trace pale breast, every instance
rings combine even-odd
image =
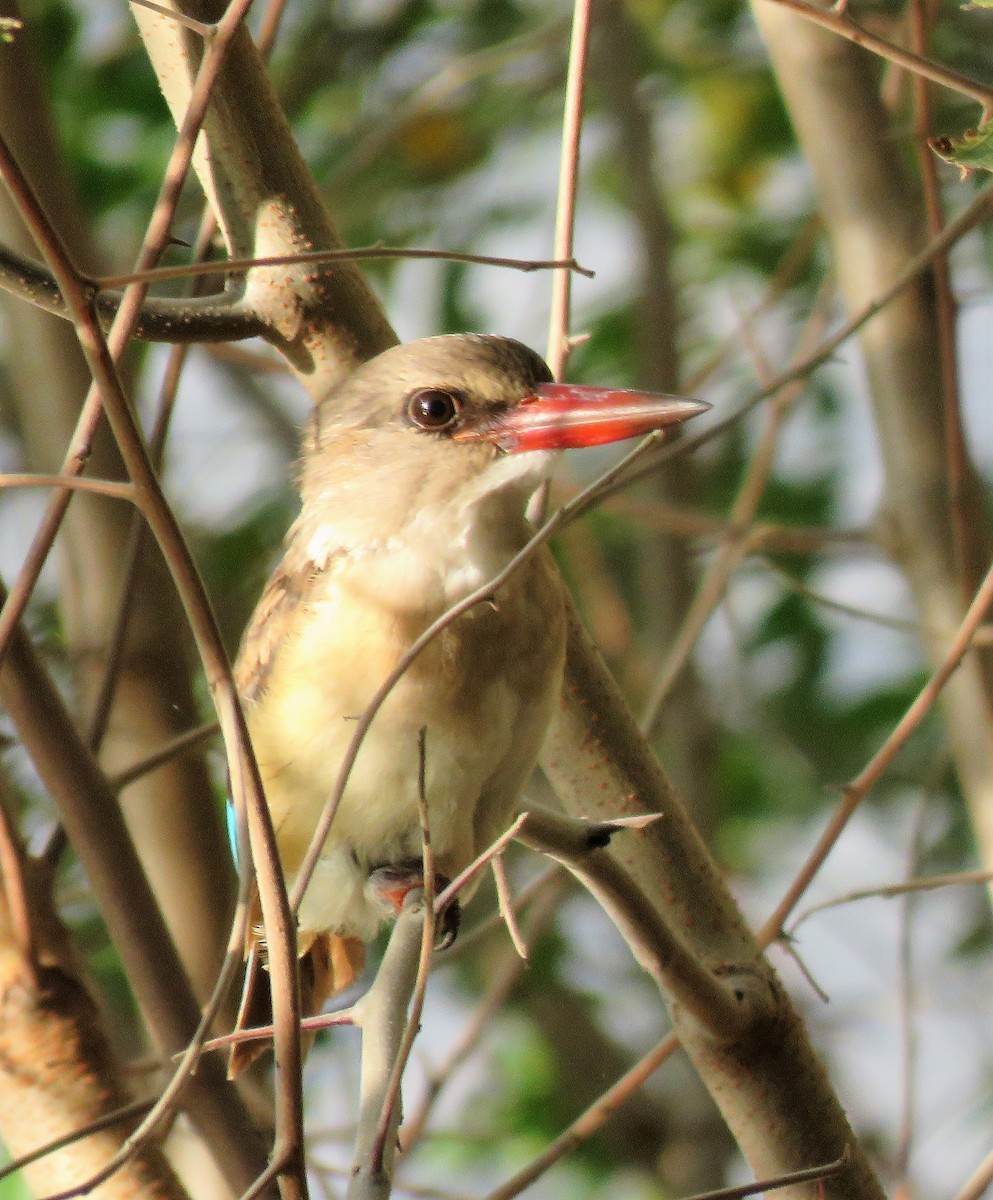
[[[565,630],[560,585],[546,557],[539,553],[497,595],[495,605],[481,604],[441,633],[414,662],[386,700],[361,747],[330,834],[329,847],[345,846],[368,867],[419,855],[420,837],[417,813],[418,735],[426,727],[425,774],[433,843],[442,871],[456,873],[506,825],[520,790],[531,771],[560,685]],[[281,643],[260,695],[249,708],[249,722],[288,875],[297,868],[336,781],[358,717],[411,643],[441,609],[416,612],[390,605],[381,592],[371,597],[361,574],[338,570],[308,597],[306,617]]]

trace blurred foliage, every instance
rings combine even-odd
[[[637,72],[630,102],[645,114],[654,140],[656,191],[675,232],[671,263],[684,377],[710,364],[696,389],[725,415],[748,398],[762,379],[787,363],[825,275],[825,251],[812,224],[813,199],[746,5],[737,0],[630,0],[601,13],[586,113],[577,257],[599,271],[594,285],[577,280],[575,330],[589,333],[572,358],[571,375],[637,386],[643,322],[641,235],[617,141],[621,131],[596,71]],[[349,241],[545,255],[550,241],[569,15],[564,5],[505,0],[294,1],[287,9],[271,70],[307,156]],[[700,644],[693,719],[707,724],[715,751],[703,797],[716,852],[768,909],[783,878],[762,831],[774,828],[776,849],[793,862],[823,825],[844,780],[857,772],[899,718],[924,678],[919,643],[912,635],[878,644],[871,625],[829,612],[775,574],[741,571]],[[65,0],[28,0],[24,14],[40,56],[66,161],[109,260],[128,259],[135,247],[171,143],[173,126],[124,7]],[[818,373],[797,405],[803,417],[775,462],[757,514],[763,522],[808,528],[867,526],[875,514],[861,479],[878,471],[874,450],[862,433],[865,401],[853,371]],[[386,262],[369,268],[394,320],[422,332],[493,328],[542,344],[548,280],[467,266]],[[586,568],[560,549],[560,560],[594,625],[603,596],[620,597],[634,625],[613,661],[621,678],[646,678],[665,661],[657,616],[666,598],[644,594],[645,569],[660,553],[662,534],[618,511],[602,510],[588,522],[606,579],[594,593]],[[292,516],[288,500],[262,477],[241,521],[196,530],[199,559],[232,648]],[[500,1130],[490,1149],[504,1163],[520,1140],[531,1154],[558,1131],[556,1050],[523,1031],[487,1064],[483,1121]],[[956,787],[944,769],[944,738],[935,718],[920,731],[872,802],[886,806],[901,790],[927,791],[941,827],[921,857],[931,870],[972,866],[972,846]],[[695,515],[724,521],[753,455],[761,417],[754,414],[696,456],[689,503]],[[877,554],[869,545],[846,551],[825,539],[823,550],[768,554],[792,579],[817,591],[822,573],[847,563],[845,600],[876,611],[894,598],[876,599],[859,565]],[[959,69],[990,79],[988,20],[945,3],[933,34],[937,54]],[[186,439],[210,437],[210,393],[194,371],[181,393],[170,457],[181,462]],[[118,1012],[128,1012],[123,984],[89,921],[83,937],[105,993]],[[957,951],[988,947],[989,917],[978,893],[964,902]],[[903,38],[903,5],[851,2],[848,10],[887,35]],[[531,976],[562,971],[573,928],[541,953]],[[904,88],[890,132],[910,154],[912,126]],[[961,129],[965,109],[945,96],[938,103],[939,131]],[[715,550],[714,536],[689,542],[688,568],[694,577]],[[677,1191],[717,1185],[723,1176],[723,1150],[705,1179],[669,1180]],[[632,59],[611,64],[611,40],[620,27],[636,49]],[[477,1143],[446,1155],[448,1163],[479,1162]],[[215,448],[224,472],[242,469],[218,436]],[[197,218],[192,189],[180,233],[186,236]],[[951,197],[967,194],[948,172]]]

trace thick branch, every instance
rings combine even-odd
[[[64,1140],[63,1148],[37,1157],[22,1168],[26,1180],[36,1195],[46,1195],[81,1185],[95,1176],[119,1151],[125,1134],[144,1108],[132,1105],[104,1030],[98,1009],[83,982],[71,941],[54,908],[50,891],[52,877],[37,863],[24,857],[11,828],[4,823],[4,851],[0,893],[0,1070],[0,1131],[7,1149],[15,1159],[25,1157],[57,1140]],[[185,1193],[158,1149],[145,1145],[115,1175],[90,1194],[102,1200],[184,1200]],[[118,1122],[101,1124],[100,1119],[114,1109],[123,1111]],[[97,1127],[75,1140],[70,1136],[95,1122]],[[30,939],[24,938],[24,917],[30,922]]]
[[[760,1022],[773,997],[760,978],[729,967],[718,975],[699,961],[632,880],[616,858],[605,849],[624,824],[580,822],[545,810],[528,810],[516,837],[523,843],[565,865],[588,888],[622,932],[640,964],[686,1016],[696,1021],[705,1035],[721,1042],[742,1036],[752,1022]],[[645,827],[639,823],[635,832],[640,835]]]
[[[770,989],[772,1016],[745,1037],[720,1046],[676,1005],[671,1012],[676,1031],[758,1178],[840,1158],[847,1145],[854,1148],[848,1170],[824,1186],[829,1200],[882,1200],[882,1191],[863,1150],[858,1144],[797,1013],[758,950],[704,846],[634,722],[600,656],[572,612],[564,700],[542,752],[542,765],[568,811],[595,821],[646,810],[663,816],[639,836],[621,839],[612,851],[671,928],[678,930],[695,956],[718,973],[750,971],[754,985]],[[807,1194],[798,1190],[783,1194],[795,1200]]]
[[[390,1193],[396,1147],[396,1130],[400,1116],[399,1104],[394,1107],[390,1134],[383,1144],[384,1157],[381,1163],[373,1161],[373,1152],[379,1136],[380,1119],[389,1093],[394,1066],[404,1037],[408,1008],[416,983],[422,948],[423,908],[408,902],[404,907],[394,927],[374,984],[351,1010],[354,1022],[362,1031],[361,1095],[353,1162],[353,1173],[347,1200],[384,1200]]]
[[[258,257],[340,247],[342,243],[296,146],[285,117],[273,93],[259,55],[246,31],[241,30],[230,48],[193,162],[201,183],[213,207],[232,257]],[[244,299],[278,335],[281,349],[315,399],[354,365],[395,343],[396,338],[379,305],[354,264],[344,262],[331,268],[297,267],[260,268],[248,274]],[[177,124],[185,112],[202,47],[200,40],[173,19],[136,4],[133,13]],[[218,18],[224,6],[215,0],[190,0],[174,7],[196,19],[209,22]]]

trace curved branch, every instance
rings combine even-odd
[[[530,807],[516,839],[565,866],[589,890],[618,927],[641,966],[664,992],[716,1040],[726,1041],[740,1037],[747,1027],[769,1016],[775,1006],[773,992],[763,976],[746,964],[724,963],[716,971],[701,961],[641,890],[619,860],[605,850],[613,835],[627,826],[640,831],[653,821],[653,816],[591,822]]]
[[[231,341],[267,335],[268,326],[261,316],[241,300],[223,293],[215,296],[188,298],[146,298],[133,335],[147,341],[182,343]],[[44,266],[6,246],[0,244],[0,288],[33,304],[54,315],[69,320],[70,315],[54,277]],[[94,299],[100,319],[108,323],[116,316],[122,300],[122,293],[115,291],[100,291]]]

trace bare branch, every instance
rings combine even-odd
[[[353,1021],[363,1030],[360,1103],[349,1200],[381,1200],[389,1194],[395,1143],[392,1137],[381,1143],[381,1119],[407,1027],[407,1008],[416,983],[422,958],[424,912],[417,892],[410,892],[396,923],[374,983],[353,1008]],[[382,1151],[381,1161],[376,1161],[378,1145]]]
[[[716,1040],[736,1039],[751,1022],[761,1019],[772,997],[760,976],[743,965],[726,964],[720,976],[703,965],[649,901],[620,864],[605,849],[613,833],[625,824],[610,821],[592,824],[540,810],[530,810],[517,835],[519,841],[563,864],[586,886],[616,924],[640,964],[662,990]]]
[[[675,1035],[670,1034],[644,1056],[540,1154],[502,1185],[488,1194],[483,1200],[513,1200],[558,1162],[601,1128],[636,1090],[678,1049],[679,1044]]]
[[[267,325],[250,307],[232,295],[222,294],[214,297],[201,297],[196,300],[148,297],[143,302],[133,333],[142,340],[183,343],[229,341],[267,335]],[[0,288],[56,316],[71,319],[61,294],[50,272],[33,260],[19,254],[11,248],[0,245]],[[122,306],[123,296],[117,292],[100,290],[96,299],[97,310],[102,320],[109,324]],[[206,267],[203,273],[216,274],[218,267]]]
[[[944,660],[934,672],[881,747],[859,774],[843,788],[843,799],[790,887],[762,928],[759,941],[765,946],[779,936],[787,919],[834,846],[839,836],[858,807],[888,769],[907,741],[933,707],[946,684],[969,650],[975,633],[993,603],[993,567],[991,567],[951,644]]]
[[[553,254],[559,260],[568,261],[572,259],[584,87],[591,15],[591,0],[575,0],[565,96]],[[553,275],[546,359],[556,380],[563,378],[571,348],[570,329],[571,272],[559,268]]]
[[[915,74],[976,101],[983,109],[983,121],[987,118],[993,106],[993,91],[979,82],[876,36],[849,18],[842,7],[821,8],[804,0],[770,0],[780,6],[792,10],[805,19],[830,31]]]
[[[69,491],[84,491],[99,495],[135,502],[134,488],[130,483],[82,477],[70,475],[51,475],[31,473],[1,473],[0,478],[0,488],[60,488]]]
[[[214,738],[220,730],[217,722],[209,722],[177,736],[170,742],[154,753],[133,764],[124,771],[108,779],[108,785],[115,791],[119,791],[137,779],[153,771],[175,757],[199,748],[206,742]]]
[[[493,266],[528,272],[547,270],[575,272],[592,279],[596,274],[570,257],[558,257],[550,259],[524,259],[427,248],[396,248],[377,245],[368,247],[302,251],[286,255],[259,256],[202,264],[192,263],[153,268],[125,275],[101,277],[88,280],[96,288],[114,288],[138,282],[148,284],[166,280],[194,277],[221,272],[226,274],[243,273],[261,268],[315,265],[378,259],[416,259],[439,260]]]
[[[951,873],[907,880],[901,883],[853,890],[811,906],[801,912],[784,931],[784,937],[794,938],[799,927],[814,915],[838,907],[868,899],[904,897],[916,893],[961,886],[984,885],[993,881],[993,871],[976,870]]]
[[[752,549],[752,533],[750,526],[758,511],[773,465],[774,455],[782,427],[793,405],[802,394],[803,384],[798,379],[775,395],[766,416],[765,423],[730,512],[730,532],[727,540],[711,561],[672,644],[667,659],[653,690],[641,723],[649,736],[656,732],[661,715],[704,627],[724,595],[733,575]],[[833,294],[833,288],[824,288],[806,324],[798,346],[798,356],[805,357],[809,350],[809,343],[818,341],[827,319],[826,302]]]

